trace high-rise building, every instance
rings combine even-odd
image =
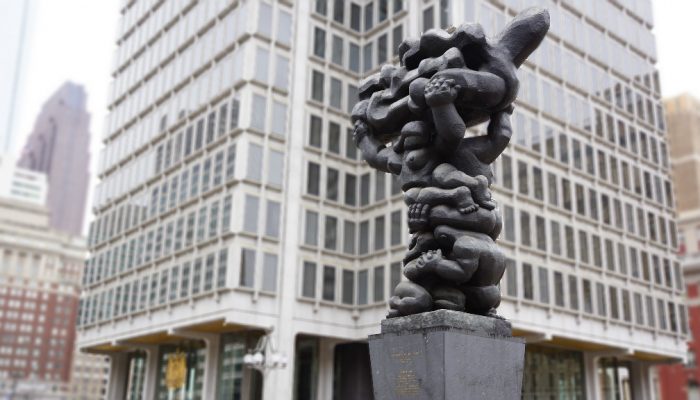
[[[0,257],[2,261],[0,272],[0,396],[4,397],[11,393],[19,395],[32,395],[37,398],[58,398],[53,396],[61,386],[69,382],[76,331],[75,322],[77,314],[80,291],[80,277],[86,251],[84,240],[51,230],[48,223],[48,212],[44,206],[12,198],[0,197]]]
[[[55,229],[77,236],[82,235],[89,177],[89,147],[90,143],[89,124],[90,116],[86,109],[86,94],[82,86],[67,81],[47,100],[38,116],[33,129],[25,145],[18,166],[47,174],[48,180],[47,206],[50,212],[50,225]]]
[[[700,350],[700,269],[700,162],[697,158],[700,154],[700,100],[687,94],[664,100],[668,127],[668,139],[671,159],[673,183],[676,189],[679,245],[678,250],[681,255],[681,265],[685,279],[690,330],[691,337],[688,346],[687,363],[659,367],[659,375],[662,399],[692,400],[700,397],[700,368],[696,362],[697,355]]]
[[[24,85],[26,76],[25,72],[27,59],[27,55],[35,18],[34,0],[12,0],[0,2],[3,11],[0,15],[0,75],[3,79],[0,79],[0,153],[9,153],[14,151],[14,140],[18,132],[16,115],[20,114],[22,100],[22,89]]]
[[[328,399],[371,398],[366,335],[377,332],[393,287],[401,278],[401,261],[408,242],[406,212],[398,186],[392,177],[372,170],[360,160],[353,142],[348,112],[356,100],[360,80],[394,58],[399,42],[431,28],[479,20],[488,34],[496,34],[526,3],[520,0],[428,1],[373,0],[160,2],[124,1],[98,184],[79,324],[81,349],[111,356],[110,398],[159,398]],[[654,363],[684,358],[687,327],[682,278],[676,256],[674,208],[652,28],[651,2],[569,1],[546,1],[552,20],[551,33],[520,71],[521,89],[513,119],[513,143],[495,165],[495,190],[506,224],[499,241],[509,257],[500,312],[512,321],[515,333],[527,339],[524,397],[655,399]],[[268,369],[264,375],[242,364],[261,359],[244,355],[258,344],[267,346]]]

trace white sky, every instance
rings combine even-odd
[[[104,118],[106,114],[106,103],[114,45],[120,0],[35,0],[36,10],[35,28],[26,62],[27,72],[24,87],[23,100],[18,117],[18,132],[15,138],[15,150],[20,150],[45,99],[65,81],[70,80],[84,85],[88,94],[88,107],[91,114],[92,152],[92,172],[94,177]],[[700,98],[700,53],[697,49],[700,38],[700,0],[653,0],[654,6],[657,44],[662,87],[664,96],[670,96],[689,91]],[[94,179],[90,184],[91,188],[96,184]]]

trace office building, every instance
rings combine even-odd
[[[28,138],[21,155],[18,165],[24,168],[46,174],[48,181],[47,206],[50,212],[50,224],[52,228],[77,236],[82,236],[89,178],[89,153],[90,139],[89,126],[90,116],[86,109],[86,94],[82,86],[66,81],[45,103],[37,118],[32,132]]]
[[[668,139],[671,159],[673,183],[676,190],[679,245],[678,250],[681,256],[681,267],[683,271],[687,293],[686,303],[688,308],[690,332],[686,362],[659,367],[659,375],[662,399],[690,400],[700,398],[700,369],[695,360],[700,347],[698,340],[700,335],[700,162],[696,159],[700,152],[700,100],[688,94],[684,94],[664,100],[668,126]]]
[[[124,1],[97,189],[79,324],[79,346],[86,351],[109,355],[111,363],[109,398],[329,399],[371,398],[366,336],[377,332],[393,287],[401,278],[401,262],[409,239],[402,195],[392,177],[372,170],[361,161],[354,146],[348,112],[356,100],[360,80],[394,59],[399,42],[428,29],[478,20],[492,36],[526,4],[519,0],[491,1],[287,0],[283,1]],[[495,165],[494,195],[501,205],[505,223],[499,242],[509,257],[500,312],[512,321],[515,333],[528,341],[523,398],[656,398],[654,364],[684,358],[687,327],[683,282],[676,256],[675,212],[658,78],[650,0],[628,1],[539,1],[552,16],[551,33],[520,71],[521,89],[513,118],[514,134],[511,146]],[[259,344],[269,346],[266,374],[243,366],[245,355]],[[174,380],[178,368],[185,368],[187,382]]]

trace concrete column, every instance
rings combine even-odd
[[[317,385],[318,395],[318,399],[333,399],[333,384],[335,361],[334,357],[335,353],[335,347],[338,342],[334,340],[325,338],[319,338],[319,350],[318,371],[319,373]]]
[[[125,399],[127,385],[129,360],[128,353],[124,352],[119,352],[110,354],[109,353],[110,367],[108,382],[107,397],[108,399],[121,400]]]
[[[212,399],[216,398],[217,392],[217,384],[219,363],[220,343],[220,335],[209,335],[211,336],[205,339],[206,347],[206,357],[204,375],[204,380],[202,398],[205,399]]]
[[[600,357],[594,354],[588,353],[584,353],[584,370],[586,399],[596,399],[600,397],[601,389],[598,377],[598,361]]]
[[[275,339],[275,345],[277,352],[285,355],[288,360],[287,366],[283,368],[272,369],[267,371],[263,374],[263,400],[276,400],[289,398],[293,398],[294,387],[295,361],[296,348],[295,347],[295,332],[291,329],[282,329],[276,335],[274,331],[269,335]],[[326,398],[319,395],[317,398],[320,399]]]
[[[146,364],[143,389],[143,399],[153,399],[155,398],[158,382],[158,369],[159,355],[158,346],[149,346],[142,349],[146,352]]]
[[[630,369],[631,391],[633,399],[638,400],[656,400],[653,382],[653,369],[649,364],[642,362],[633,362]]]

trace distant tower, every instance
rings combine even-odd
[[[89,176],[89,124],[90,116],[86,110],[86,94],[83,87],[67,81],[47,100],[36,120],[34,128],[25,145],[18,165],[31,170],[45,173],[48,178],[47,206],[50,211],[50,225],[55,229],[75,235],[81,235],[83,224]]]

